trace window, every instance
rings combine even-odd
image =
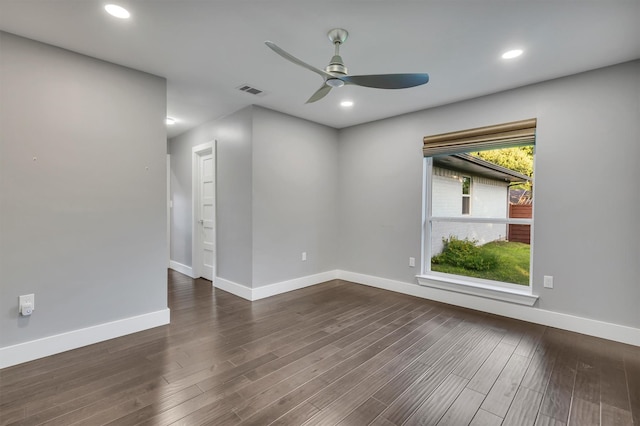
[[[471,182],[471,177],[467,176],[462,176],[462,215],[466,215],[470,214],[470,204]]]
[[[493,286],[530,294],[532,203],[534,139],[536,119],[447,134],[425,137],[425,175],[423,275],[442,281],[484,286]]]

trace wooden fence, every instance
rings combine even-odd
[[[513,242],[518,242],[530,244],[531,234],[530,236],[531,225],[517,225],[509,224],[508,229],[507,240]],[[532,204],[509,204],[509,218],[532,218]]]

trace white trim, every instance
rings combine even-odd
[[[222,290],[230,293],[247,300],[252,301],[252,290],[251,288],[220,277],[215,277],[215,287]]]
[[[169,268],[192,278],[194,278],[193,273],[192,267],[183,264],[172,260],[170,260]]]
[[[170,310],[166,308],[158,311],[84,328],[63,333],[14,345],[0,348],[0,369],[52,355],[141,331],[168,324],[170,320]]]
[[[250,301],[254,301],[295,290],[322,283],[331,280],[337,279],[338,275],[338,270],[333,270],[325,272],[284,281],[254,288],[250,288],[242,284],[239,284],[220,277],[215,277],[215,287]]]
[[[548,326],[633,345],[640,346],[640,329],[562,313],[495,300],[433,288],[421,286],[413,283],[409,283],[362,274],[345,271],[338,271],[338,279],[371,286],[449,304]]]
[[[423,212],[422,235],[422,256],[420,273],[426,273],[431,271],[431,260],[433,256],[432,237],[432,233],[433,223],[431,219],[433,211],[433,201],[432,197],[433,189],[433,172],[434,166],[432,157],[424,157],[423,162],[423,189],[422,193],[423,199]]]
[[[199,246],[198,241],[200,233],[197,231],[197,227],[200,195],[199,192],[199,183],[200,179],[199,172],[199,159],[200,155],[211,153],[213,157],[214,177],[214,191],[213,212],[214,236],[213,240],[214,248],[214,257],[217,257],[216,236],[216,210],[215,177],[217,173],[216,168],[215,145],[217,140],[214,140],[198,145],[192,148],[192,239],[192,277],[197,278],[201,276],[200,267],[201,263]],[[214,259],[214,264],[211,278],[215,279],[216,275],[217,259]]]
[[[516,304],[451,291],[341,270],[335,270],[272,284],[254,289],[216,276],[216,287],[251,301],[260,299],[336,279],[348,281],[476,310],[611,340],[633,345],[640,346],[640,329]],[[51,336],[11,346],[0,348],[0,369],[96,343],[156,327],[170,323],[170,309],[162,310]],[[185,274],[190,268],[172,260],[172,269]]]
[[[273,296],[279,294],[326,282],[332,280],[337,279],[338,273],[336,270],[325,272],[276,283],[254,288],[253,291],[253,300],[257,300]]]
[[[432,178],[433,161],[431,157],[424,157],[423,162],[423,182],[424,182],[422,194],[422,218],[421,253],[420,271],[424,272],[428,270],[426,266],[426,259],[432,259],[432,246],[430,242],[427,238],[427,234],[430,238],[432,231],[432,224],[428,219],[432,211],[432,201],[429,195],[432,187]]]
[[[170,267],[171,261],[171,214],[172,206],[170,185],[171,165],[171,158],[170,154],[166,154],[166,174],[167,172],[166,181],[166,188],[167,200],[166,211],[167,215],[166,219],[167,255],[167,266]]]
[[[419,285],[445,290],[503,301],[529,306],[533,306],[538,299],[538,296],[532,295],[528,285],[525,290],[512,287],[494,285],[471,281],[455,279],[450,276],[440,276],[432,273],[416,276]]]
[[[532,219],[524,218],[505,218],[483,217],[476,217],[469,215],[458,217],[441,216],[437,216],[429,217],[428,219],[433,222],[467,223],[483,223],[492,224],[494,223],[501,224],[532,225],[533,223]]]

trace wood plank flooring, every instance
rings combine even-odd
[[[617,425],[640,426],[640,348],[486,314],[341,281],[333,281],[251,303],[212,287],[209,283],[169,271],[169,300],[172,324],[0,370],[0,424],[33,425],[311,425],[431,425],[518,426]]]

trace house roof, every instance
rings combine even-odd
[[[513,183],[530,181],[531,178],[518,172],[498,165],[468,154],[455,154],[447,156],[438,156],[433,158],[434,164],[439,167],[468,173],[473,175],[506,182]]]
[[[509,192],[509,202],[512,204],[519,204],[523,199],[526,200],[531,200],[531,195],[532,195],[530,190],[514,188],[511,188]]]
[[[167,78],[167,114],[176,118],[176,125],[166,127],[170,138],[209,120],[216,119],[253,104],[337,128],[349,126],[460,101],[640,58],[640,3],[636,0],[579,1],[487,0],[437,1],[373,1],[197,0],[163,1],[127,0],[122,3],[132,12],[129,20],[119,20],[106,14],[101,1],[56,0],[0,0],[0,30]],[[288,62],[264,45],[268,39],[299,59],[318,68],[325,68],[334,52],[326,32],[335,27],[344,27],[350,34],[340,52],[351,75],[397,73],[430,73],[429,84],[404,90],[378,90],[348,85],[334,90],[319,102],[304,105],[307,98],[323,84],[321,76]],[[503,52],[516,48],[524,49],[524,55],[508,62],[500,58]],[[246,84],[265,92],[257,96],[237,89]],[[349,98],[355,103],[349,110],[340,107],[340,102]]]

